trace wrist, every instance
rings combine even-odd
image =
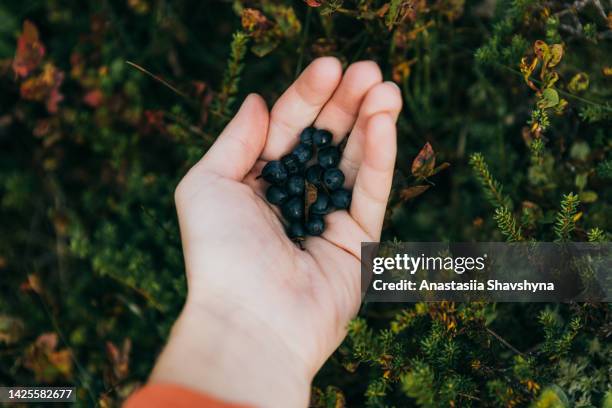
[[[308,405],[312,375],[300,360],[296,358],[280,338],[266,329],[266,323],[248,315],[238,307],[219,310],[216,306],[188,299],[186,304],[172,330],[169,342],[160,357],[151,376],[150,382],[164,382],[180,384],[230,402],[237,402],[259,407],[304,407]]]

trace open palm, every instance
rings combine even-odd
[[[396,85],[383,81],[376,63],[366,61],[352,64],[343,75],[340,63],[335,58],[321,58],[314,61],[277,101],[270,114],[260,96],[250,95],[207,154],[188,173],[177,188],[176,197],[189,286],[188,302],[240,328],[245,344],[264,333],[267,338],[262,340],[288,356],[285,363],[301,369],[305,378],[311,378],[343,339],[348,321],[356,314],[360,303],[360,243],[379,239],[392,178],[396,151],[395,121],[401,108],[401,95]],[[335,145],[349,135],[339,168],[346,174],[346,187],[354,190],[350,211],[337,211],[325,217],[326,229],[322,236],[306,238],[303,251],[287,238],[278,210],[264,200],[266,183],[257,177],[267,161],[280,158],[297,144],[300,130],[313,125],[333,132]]]

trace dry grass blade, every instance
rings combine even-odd
[[[152,73],[143,67],[137,64],[130,61],[124,61],[129,65],[133,67],[154,79],[162,84],[171,90],[175,93],[184,98],[191,101],[188,95],[181,91],[160,77]]]

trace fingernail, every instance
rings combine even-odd
[[[392,81],[385,81],[385,83],[390,84],[397,88],[399,90],[401,90],[399,86],[399,85]]]

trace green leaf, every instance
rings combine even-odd
[[[530,406],[533,408],[566,408],[570,406],[569,401],[565,393],[561,388],[554,384],[552,384],[542,391],[538,399],[535,403]]]
[[[583,190],[587,183],[588,179],[588,173],[580,173],[576,175],[575,180],[575,184],[577,188],[581,191]]]
[[[581,201],[581,202],[588,203],[592,203],[598,200],[598,194],[594,191],[589,190],[587,191],[583,191],[579,193],[579,197]]]
[[[270,39],[270,40],[254,44],[251,48],[251,50],[256,56],[260,57],[264,57],[275,49],[278,45],[280,41]]]
[[[588,143],[584,141],[579,140],[574,142],[571,147],[569,152],[570,158],[581,161],[586,161],[590,155],[591,151],[590,147]]]
[[[542,96],[538,102],[538,108],[543,109],[552,108],[558,104],[560,99],[557,91],[551,88],[547,88],[542,92]]]
[[[283,37],[290,38],[298,35],[301,31],[301,24],[295,13],[293,8],[289,6],[285,6],[270,4],[265,7],[265,11],[271,14],[274,18],[281,32]]]

